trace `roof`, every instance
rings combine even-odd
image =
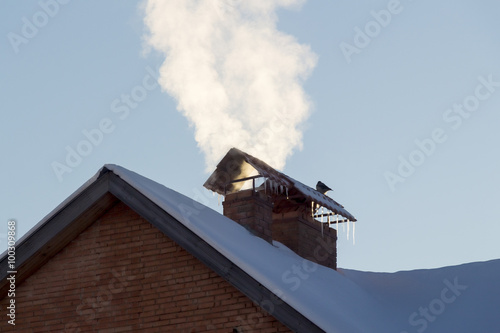
[[[101,170],[19,240],[16,247],[17,285],[33,273],[113,205],[122,201],[166,235],[200,260],[287,326],[298,332],[319,332],[366,333],[414,331],[417,324],[425,320],[418,312],[421,307],[430,308],[438,319],[426,322],[429,332],[491,332],[499,327],[500,289],[500,260],[467,264],[442,268],[391,273],[374,273],[340,269],[336,271],[309,261],[299,256],[279,243],[270,244],[253,235],[240,225],[209,208],[164,186],[119,166],[106,164]],[[5,252],[0,258],[0,298],[6,295],[7,257]],[[435,306],[440,304],[446,307],[443,312]],[[409,315],[415,320],[409,322]],[[438,302],[442,297],[446,302]]]
[[[296,303],[293,307],[287,299],[272,303],[268,300],[279,300],[281,273],[271,273],[275,268],[273,262],[278,261],[293,265],[294,261],[277,248],[250,233],[238,224],[207,207],[166,187],[119,166],[115,165],[105,165],[101,170],[43,219],[17,242],[16,253],[17,284],[21,283],[49,260],[117,202],[122,201],[165,234],[225,279],[253,301],[265,308],[272,305],[272,316],[296,332],[323,332],[321,326],[302,313],[297,300],[289,299]],[[3,298],[8,291],[7,270],[7,252],[0,259],[0,294]],[[263,257],[270,258],[267,263],[262,262]],[[245,251],[250,248],[259,249],[254,251]]]
[[[232,148],[217,165],[215,170],[207,180],[204,185],[207,189],[218,193],[224,195],[236,192],[244,187],[245,183],[257,178],[265,178],[264,184],[270,184],[270,190],[276,189],[279,191],[287,193],[287,197],[297,200],[302,200],[306,205],[314,204],[318,204],[334,213],[339,215],[352,222],[356,222],[356,218],[341,205],[330,197],[321,193],[314,189],[273,168],[261,160],[250,155],[236,148]]]

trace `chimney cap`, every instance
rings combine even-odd
[[[206,181],[203,186],[212,191],[225,196],[225,195],[237,192],[241,189],[246,181],[261,177],[273,184],[286,190],[291,195],[298,196],[307,204],[313,202],[328,209],[334,213],[338,214],[351,221],[356,221],[355,217],[351,214],[340,204],[331,198],[308,186],[276,170],[264,162],[236,148],[231,148],[228,152],[218,164],[215,170]]]

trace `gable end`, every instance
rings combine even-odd
[[[239,290],[252,301],[295,332],[324,332],[320,328],[261,284],[247,273],[224,256],[200,237],[132,186],[108,169],[104,167],[98,178],[57,211],[44,220],[29,233],[20,240],[16,249],[17,283],[21,283],[49,260],[108,210],[120,201],[125,204],[196,258]],[[5,297],[8,289],[7,272],[7,256],[5,252],[0,261],[0,298]],[[269,304],[271,299],[279,300],[269,310]]]

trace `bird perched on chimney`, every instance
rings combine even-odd
[[[316,190],[323,194],[325,194],[329,191],[332,191],[332,189],[323,183],[324,182],[319,181],[318,182],[316,185]]]

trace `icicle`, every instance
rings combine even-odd
[[[339,221],[339,217],[337,213],[336,218],[336,229],[338,234],[339,228],[339,223],[338,225]],[[337,236],[338,238],[338,235]]]
[[[219,207],[220,205],[220,194],[217,194],[218,204]]]
[[[330,228],[331,213],[333,212],[329,211],[328,214],[328,227]]]
[[[354,221],[353,223],[353,245],[355,245],[355,227],[356,223]]]
[[[344,219],[342,224],[343,228],[343,231],[345,231],[345,221]]]
[[[349,232],[350,222],[348,218],[347,223],[347,240],[349,240]]]
[[[282,193],[284,192],[283,185],[280,185],[280,194],[284,194]]]
[[[288,192],[288,187],[284,187],[286,188],[286,193],[287,201],[289,197]]]
[[[311,201],[311,216],[314,220],[314,201]]]
[[[323,220],[324,207],[321,207],[321,223],[323,223],[324,219]]]

